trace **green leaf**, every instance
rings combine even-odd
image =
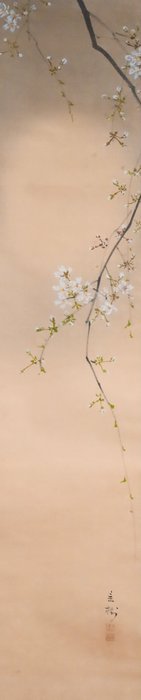
[[[73,325],[76,319],[75,318],[74,314],[67,314],[69,315],[65,315],[65,317],[62,321],[62,325],[70,324]]]
[[[126,329],[127,328],[131,326],[131,321],[129,319],[128,321],[124,328]]]
[[[120,483],[126,483],[127,481],[128,480],[124,477],[125,478],[121,480]]]
[[[36,356],[32,356],[31,360],[31,364],[37,364],[38,360],[37,356],[35,355]]]
[[[130,492],[130,499],[133,500],[134,500],[134,498],[132,494]]]
[[[50,320],[50,325],[48,326],[48,330],[50,334],[51,337],[54,334],[52,333],[57,333],[58,331],[58,326],[56,324],[55,317],[52,317]]]

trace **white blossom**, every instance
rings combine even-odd
[[[7,7],[5,3],[4,2],[0,2],[0,18],[2,18],[6,16],[7,12]]]
[[[67,268],[62,266],[54,273],[58,280],[58,285],[53,286],[53,288],[57,293],[57,297],[54,304],[60,305],[63,309],[69,306],[73,307],[76,306],[80,307],[91,302],[93,299],[94,294],[92,286],[89,281],[83,282],[82,278],[78,277],[74,279],[71,278],[71,273],[72,271],[70,267]]]
[[[106,316],[108,316],[112,314],[112,313],[117,311],[117,307],[112,303],[109,297],[109,292],[107,288],[104,288],[102,292],[99,293],[99,295],[103,297],[103,299],[102,303],[99,308],[100,308],[100,311]]]
[[[121,292],[123,294],[131,296],[130,295],[133,289],[133,285],[128,282],[128,280],[126,280],[124,276],[124,272],[121,272],[119,276],[119,280],[114,290],[115,291]]]
[[[101,312],[105,314],[107,316],[111,315],[112,313],[117,311],[117,307],[113,304],[111,304],[111,302],[107,299],[105,297],[105,300],[101,306],[100,308]]]
[[[14,10],[16,9],[10,9],[10,7],[8,6],[6,6],[6,11],[4,17],[5,15],[5,21],[2,28],[13,33],[15,31],[19,28],[20,24],[19,23],[21,20],[21,15],[17,14],[18,13]]]
[[[116,92],[112,95],[112,99],[115,100],[119,100],[119,95],[121,94],[122,88],[119,86],[116,87]]]
[[[57,294],[55,304],[59,306],[63,309],[69,307],[78,309],[92,302],[94,298],[94,290],[92,284],[88,281],[84,282],[81,276],[74,279],[71,278],[72,268],[61,265],[54,274],[57,279],[57,284],[52,287]],[[113,313],[117,311],[117,308],[114,303],[114,294],[120,294],[130,296],[133,289],[133,287],[125,277],[124,272],[120,272],[118,279],[112,286],[112,293],[110,288],[103,288],[103,290],[98,292],[97,298],[98,300],[98,311],[100,311],[103,316],[108,317]],[[107,272],[106,276],[109,282],[110,277]]]
[[[125,121],[125,115],[123,111],[119,111],[121,112],[119,113],[122,119]]]
[[[141,76],[141,46],[136,49],[130,54],[125,56],[126,63],[129,71],[129,75],[132,75],[135,80],[139,77]]]
[[[61,59],[61,63],[64,65],[68,63],[66,62],[68,62],[66,58],[65,57]]]
[[[58,268],[58,269],[54,274],[54,276],[60,279],[61,277],[65,278],[69,277],[70,273],[71,275],[72,269],[71,267],[68,267],[68,268],[62,265]]]
[[[115,179],[112,180],[114,181],[112,181],[115,186],[118,186],[118,181],[115,177]]]

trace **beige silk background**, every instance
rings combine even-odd
[[[64,56],[69,60],[62,73],[68,97],[74,103],[72,123],[56,82],[50,75],[34,44],[23,31],[20,36],[20,49],[23,53],[23,59],[1,56],[1,340],[1,391],[0,588],[0,700],[123,700],[139,700],[141,691],[140,664],[140,496],[140,355],[139,332],[140,306],[140,243],[138,234],[135,242],[136,268],[131,280],[134,285],[133,340],[124,328],[128,318],[128,302],[124,296],[109,328],[101,321],[91,339],[91,353],[116,356],[116,362],[110,366],[103,383],[116,405],[126,450],[126,459],[134,500],[134,522],[130,510],[126,486],[120,483],[123,473],[118,439],[108,411],[102,416],[96,408],[89,410],[89,404],[95,396],[95,384],[85,360],[86,330],[83,311],[75,327],[63,328],[48,346],[46,375],[39,375],[37,367],[22,375],[19,370],[26,364],[26,348],[35,351],[39,340],[35,332],[36,325],[45,325],[53,312],[60,321],[62,313],[54,307],[53,273],[60,264],[71,265],[75,276],[92,279],[101,260],[101,252],[89,250],[97,234],[109,235],[125,216],[124,199],[108,200],[114,177],[123,178],[123,170],[134,165],[140,149],[140,111],[128,89],[128,115],[125,128],[129,131],[128,148],[122,150],[117,144],[109,149],[103,148],[109,129],[105,116],[106,106],[101,99],[102,92],[112,94],[120,81],[111,65],[93,51],[82,16],[75,0],[52,0],[51,8],[41,6],[32,18],[32,28],[45,55],[52,55],[57,62]],[[114,55],[119,65],[124,62],[120,45],[112,40],[108,28],[120,31],[123,25],[133,26],[141,20],[139,1],[89,0],[88,6],[108,27],[95,23],[101,43]],[[114,640],[107,643],[105,606],[110,588],[118,609],[118,616],[114,624]]]

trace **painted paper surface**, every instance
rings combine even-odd
[[[120,446],[108,407],[102,414],[98,407],[89,405],[95,400],[96,390],[91,372],[85,360],[87,307],[83,306],[74,325],[69,323],[55,335],[48,347],[46,358],[46,373],[41,374],[38,366],[21,373],[27,359],[26,351],[30,349],[36,353],[42,337],[35,329],[46,325],[51,315],[61,321],[63,310],[55,305],[54,272],[61,266],[72,267],[74,279],[93,280],[101,264],[113,229],[121,225],[126,215],[126,197],[118,194],[110,202],[110,195],[117,187],[113,181],[129,182],[125,171],[140,163],[140,108],[132,91],[117,73],[115,68],[102,54],[93,50],[88,30],[80,6],[75,0],[43,2],[0,4],[1,128],[1,478],[0,501],[1,518],[0,673],[0,693],[2,700],[117,700],[139,700],[141,688],[140,667],[140,416],[140,231],[133,240],[134,269],[129,277],[134,289],[134,307],[132,311],[132,338],[128,327],[128,297],[124,294],[117,311],[113,313],[109,327],[102,319],[91,339],[91,356],[115,358],[100,375],[106,391],[115,405],[122,432],[133,499],[130,504],[123,473]],[[120,34],[126,26],[132,29],[141,23],[139,2],[94,2],[90,0],[88,8],[98,41],[121,68],[125,54],[130,55],[134,49],[125,45]],[[126,120],[119,129],[124,147],[115,140],[105,147],[112,127],[107,118],[111,107],[102,94],[113,95],[119,84],[124,90],[127,102]],[[132,62],[128,60],[125,73],[138,91],[140,87],[136,56]],[[135,189],[139,192],[140,175]],[[99,246],[101,237],[106,247]],[[115,257],[115,271],[119,260]]]

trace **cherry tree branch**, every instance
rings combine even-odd
[[[84,0],[76,0],[77,3],[80,9],[91,41],[92,47],[94,49],[98,52],[101,53],[112,66],[124,81],[127,84],[131,91],[138,104],[141,105],[141,101],[138,95],[134,86],[130,80],[125,74],[119,66],[115,60],[108,51],[98,44],[97,41],[95,33],[91,20],[91,14],[88,10],[84,2]]]
[[[95,294],[93,301],[92,300],[90,311],[86,320],[86,323],[89,323],[90,319],[95,303],[100,286],[103,275],[110,260],[123,239],[130,228],[132,224],[136,214],[138,208],[141,202],[141,194],[140,194],[128,223],[124,228],[118,239],[114,245],[112,249],[108,255],[104,263],[97,279],[97,283],[96,287]]]
[[[118,424],[114,406],[109,399],[105,391],[101,382],[100,382],[95,369],[95,361],[90,358],[89,348],[91,331],[92,326],[91,323],[91,316],[96,300],[99,291],[102,278],[109,262],[113,256],[116,250],[119,249],[119,245],[124,238],[126,234],[129,230],[132,224],[136,214],[138,208],[141,202],[141,193],[140,195],[128,223],[124,228],[119,238],[114,245],[112,249],[108,255],[102,267],[98,277],[96,285],[94,298],[92,302],[89,314],[86,320],[86,323],[88,327],[87,331],[86,346],[86,361],[90,368],[94,378],[97,386],[100,392],[100,397],[96,400],[101,401],[101,397],[102,397],[111,411],[114,422],[114,426],[117,429],[122,458],[123,472],[123,481],[127,483],[128,493],[129,499],[133,499],[131,491],[130,483],[127,469],[124,458],[124,448],[121,435],[120,429]],[[134,512],[133,507],[130,512],[132,513],[134,519]],[[134,531],[135,529],[135,522],[134,524]],[[136,546],[135,549],[136,552]]]

